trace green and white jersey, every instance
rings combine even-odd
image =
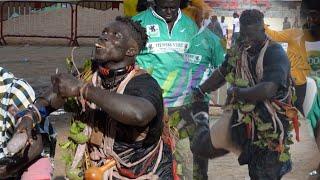
[[[197,25],[188,17],[179,10],[177,19],[174,24],[170,33],[166,21],[161,17],[151,8],[149,9],[133,17],[133,20],[140,21],[141,25],[146,28],[149,39],[147,45],[137,57],[137,61],[138,65],[149,72],[158,82],[163,90],[164,103],[166,107],[177,107],[184,104],[184,100],[180,98],[185,92],[188,83],[191,78],[190,75],[190,63],[187,62],[184,57],[190,46],[191,39],[195,36],[198,31]]]
[[[221,44],[220,38],[207,28],[204,28],[199,31],[192,39],[190,43],[190,47],[184,55],[185,62],[188,66],[186,69],[188,75],[188,79],[184,85],[184,89],[182,97],[184,97],[184,104],[188,104],[191,102],[191,98],[190,94],[191,88],[196,86],[200,84],[206,80],[211,74],[213,69],[218,67],[224,60],[224,50]],[[207,97],[207,102],[209,99]]]

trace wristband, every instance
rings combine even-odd
[[[29,104],[28,107],[28,108],[33,115],[33,120],[35,124],[37,124],[41,122],[42,117],[37,107],[33,104]]]

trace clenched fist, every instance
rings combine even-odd
[[[64,98],[71,97],[79,96],[80,94],[80,89],[83,85],[84,83],[75,77],[69,74],[59,74],[51,76],[52,86],[53,84],[53,92],[58,93],[56,94]]]

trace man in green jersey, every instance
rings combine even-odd
[[[158,82],[163,90],[164,103],[166,107],[177,107],[184,104],[184,99],[187,95],[183,91],[188,83],[188,74],[185,73],[189,70],[184,60],[183,54],[187,51],[190,46],[190,41],[197,32],[198,30],[197,25],[188,17],[180,11],[179,6],[180,2],[177,0],[156,0],[155,2],[156,6],[148,9],[133,17],[134,20],[141,21],[141,23],[147,30],[147,34],[149,37],[147,45],[137,57],[137,61],[140,67],[147,69]]]
[[[134,20],[141,21],[142,26],[146,27],[149,40],[145,48],[137,58],[137,62],[142,68],[147,69],[158,82],[163,90],[164,103],[171,118],[169,125],[174,128],[179,136],[179,140],[176,145],[175,157],[178,162],[178,173],[189,179],[191,175],[191,171],[186,166],[188,159],[185,154],[185,149],[189,148],[181,140],[192,136],[193,133],[190,125],[192,121],[191,113],[191,102],[190,93],[193,87],[197,86],[203,80],[207,77],[210,68],[218,65],[222,62],[224,53],[218,38],[208,30],[201,28],[199,32],[197,25],[188,17],[181,12],[179,8],[179,1],[175,0],[155,0],[155,6],[133,17]],[[207,179],[208,160],[194,156],[194,168],[193,175],[194,179]],[[208,99],[206,108],[208,112]],[[173,119],[180,119],[174,122]]]

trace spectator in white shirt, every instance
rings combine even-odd
[[[240,29],[239,16],[235,11],[233,14],[233,19],[234,17],[233,22],[233,26],[232,41],[232,46],[234,45],[240,34]]]
[[[220,25],[222,29],[223,35],[224,38],[228,38],[228,26],[226,22],[225,21],[225,16],[221,16],[221,20]]]

